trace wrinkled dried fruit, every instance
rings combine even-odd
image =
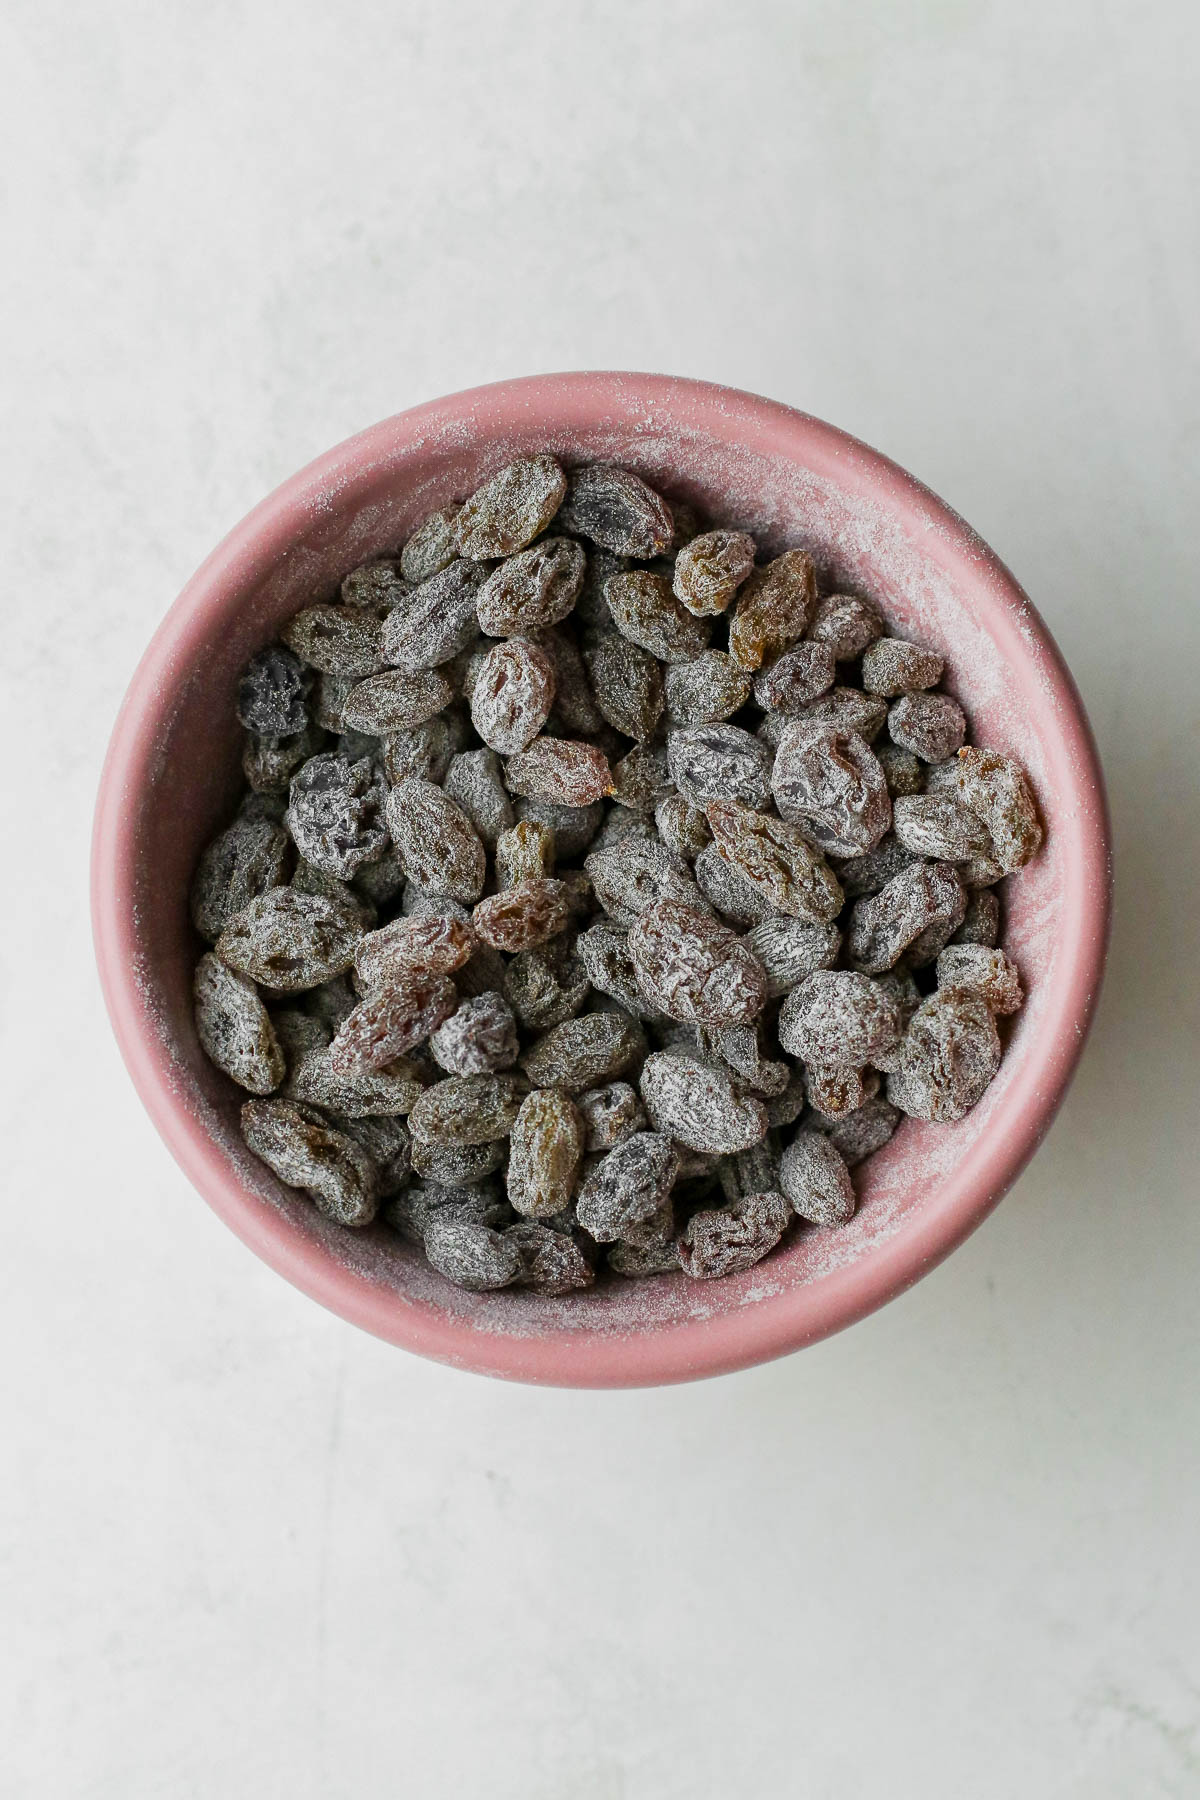
[[[766,972],[768,1000],[793,991],[809,974],[833,966],[841,946],[841,932],[832,924],[813,924],[787,917],[771,917],[753,926],[744,940]]]
[[[628,926],[663,898],[675,900],[698,908],[701,904],[699,891],[685,863],[656,840],[625,842],[610,849],[592,850],[584,864],[599,904],[618,924]]]
[[[302,733],[308,724],[307,695],[313,678],[293,652],[280,645],[271,645],[253,656],[238,681],[236,711],[240,722],[250,731],[269,738],[287,737]]]
[[[582,807],[541,799],[519,798],[516,805],[516,815],[521,821],[530,820],[547,825],[554,830],[557,856],[561,860],[582,856],[594,838],[605,816],[603,804],[598,801]]]
[[[846,1222],[855,1212],[856,1196],[846,1163],[831,1140],[819,1132],[804,1129],[797,1132],[783,1152],[780,1168],[780,1187],[799,1217],[813,1224],[830,1227]]]
[[[995,894],[985,890],[977,890],[970,894],[962,923],[949,941],[954,944],[976,944],[993,949],[998,944],[1000,927],[1000,902]]]
[[[662,671],[656,657],[615,632],[603,636],[585,652],[585,663],[598,710],[606,722],[625,735],[641,741],[652,735],[662,713],[664,701]]]
[[[959,751],[957,762],[959,799],[988,826],[996,859],[1006,874],[1023,866],[1039,849],[1043,835],[1027,776],[1015,761],[994,751],[970,748]]]
[[[426,976],[451,974],[466,963],[475,948],[475,936],[469,924],[449,914],[434,913],[419,917],[402,917],[362,937],[354,948],[354,967],[365,991]]]
[[[625,1072],[644,1049],[644,1038],[635,1021],[623,1013],[592,1013],[568,1019],[538,1038],[520,1061],[531,1082],[540,1087],[560,1087],[573,1094],[608,1081]]]
[[[282,1082],[286,1071],[284,1056],[267,1010],[252,983],[233,971],[211,952],[202,956],[196,968],[193,984],[195,1025],[201,1046],[212,1062],[242,1087],[255,1094],[268,1094]]]
[[[612,791],[613,783],[608,761],[603,752],[591,744],[565,739],[541,737],[535,739],[526,749],[509,758],[505,766],[505,776],[510,792],[531,799],[575,807],[586,807]]]
[[[667,1051],[652,1053],[645,1061],[638,1088],[654,1129],[694,1149],[715,1154],[728,1154],[749,1148],[767,1133],[767,1115],[762,1102],[750,1096],[740,1096],[728,1072],[719,1066]]]
[[[503,971],[504,990],[522,1027],[531,1032],[546,1031],[579,1013],[588,997],[589,980],[582,962],[573,952],[567,936],[561,936],[536,949],[519,953],[508,961]]]
[[[451,1076],[425,1089],[411,1111],[410,1126],[414,1139],[440,1145],[469,1145],[489,1142],[507,1136],[518,1113],[525,1089],[520,1079],[510,1074],[489,1074]]]
[[[633,569],[612,577],[606,586],[605,595],[614,624],[622,635],[666,663],[687,662],[701,653],[707,645],[710,627],[691,613],[675,598],[665,577],[644,569]]]
[[[580,1224],[600,1244],[626,1238],[630,1231],[659,1215],[669,1196],[676,1172],[677,1160],[669,1137],[656,1132],[636,1132],[603,1155],[584,1180],[579,1191],[576,1210]]]
[[[815,566],[806,551],[789,550],[761,569],[754,572],[742,588],[729,626],[729,651],[743,669],[756,670],[768,659],[788,649],[802,637],[816,602]]]
[[[387,822],[393,838],[402,855],[411,880],[430,893],[444,894],[468,904],[480,899],[486,878],[486,851],[467,814],[432,783],[409,777],[389,793],[387,800]]]
[[[695,1279],[716,1279],[746,1271],[762,1260],[779,1242],[790,1223],[791,1213],[784,1196],[776,1191],[750,1195],[727,1206],[693,1213],[679,1243],[679,1260],[685,1273]]]
[[[962,1118],[980,1099],[999,1067],[1001,1048],[992,1012],[982,995],[962,988],[934,994],[916,1010],[903,1040],[898,1068],[887,1077],[887,1098],[908,1115],[926,1120],[953,1121]]]
[[[666,670],[665,689],[667,714],[673,726],[682,728],[723,723],[747,703],[751,692],[751,677],[721,650],[708,650],[689,661],[673,665]]]
[[[576,1102],[585,1130],[585,1152],[592,1153],[608,1150],[647,1126],[645,1111],[635,1090],[626,1082],[615,1082],[579,1094]]]
[[[959,944],[946,947],[937,958],[936,972],[939,991],[964,988],[981,994],[993,1012],[1001,1017],[1017,1012],[1023,1002],[1024,994],[1018,971],[1013,963],[1003,951],[976,944]]]
[[[550,878],[536,878],[521,881],[479,902],[473,910],[472,921],[478,937],[498,950],[513,953],[534,947],[556,935],[566,926],[569,916],[563,882]]]
[[[500,834],[514,823],[513,807],[503,780],[503,767],[494,751],[485,749],[461,752],[453,757],[445,776],[444,787],[446,795],[457,803],[471,822],[484,845],[493,850]]]
[[[495,869],[498,886],[509,888],[523,881],[545,877],[553,873],[556,854],[555,834],[552,828],[535,821],[522,821],[500,834],[495,845]]]
[[[829,1140],[850,1169],[883,1147],[893,1135],[902,1117],[900,1110],[879,1095],[865,1100],[863,1104],[841,1119],[826,1120],[822,1115],[812,1115],[813,1124],[826,1132]]]
[[[894,797],[919,794],[925,789],[926,771],[922,761],[913,752],[893,743],[885,741],[872,746],[883,770],[889,793]]]
[[[752,538],[743,532],[717,529],[698,536],[679,549],[674,566],[673,593],[695,615],[714,615],[723,612],[733,599],[738,589],[753,571],[756,546]]]
[[[821,856],[812,850],[799,829],[776,818],[729,801],[711,801],[706,811],[718,852],[740,875],[763,893],[773,910],[815,924],[826,924],[838,915],[843,902],[842,888]]]
[[[771,903],[763,889],[751,882],[736,868],[723,857],[715,844],[710,844],[695,858],[694,869],[697,884],[706,901],[727,920],[735,924],[746,926],[756,925],[773,916]]]
[[[300,1055],[290,1068],[283,1090],[288,1098],[317,1106],[352,1119],[377,1116],[394,1116],[408,1114],[422,1092],[419,1067],[403,1057],[381,1069],[366,1069],[347,1074],[334,1069],[331,1059],[331,1046],[312,1047]]]
[[[415,585],[420,585],[449,565],[457,555],[454,527],[457,516],[457,508],[443,508],[428,514],[410,535],[401,553],[401,568],[404,578]]]
[[[342,709],[343,726],[368,733],[381,734],[415,728],[444,710],[453,697],[450,684],[439,671],[427,670],[411,674],[399,669],[389,669],[358,682],[350,689]]]
[[[227,965],[261,985],[282,992],[296,992],[313,987],[351,967],[355,946],[364,933],[358,909],[340,901],[280,886],[258,896],[227,922],[216,944],[217,954]]]
[[[475,492],[457,514],[452,528],[459,555],[477,560],[511,556],[521,551],[543,532],[559,510],[567,490],[566,477],[555,459],[544,454],[511,462]]]
[[[571,1200],[583,1152],[584,1125],[577,1107],[566,1095],[554,1089],[536,1089],[525,1098],[511,1131],[508,1188],[510,1204],[525,1218],[541,1219],[562,1211]]]
[[[412,674],[433,669],[447,662],[473,642],[478,630],[476,603],[482,591],[484,575],[476,563],[459,559],[404,595],[388,615],[382,627],[381,652],[384,661]]]
[[[873,849],[891,826],[892,807],[882,769],[865,742],[857,734],[806,721],[792,721],[784,732],[777,749],[771,781],[776,803],[784,819],[798,826],[805,837],[829,855],[849,857]]]
[[[471,692],[471,719],[477,733],[491,749],[507,757],[525,749],[541,730],[549,716],[555,693],[554,673],[546,654],[524,638],[513,638],[495,645],[484,657]]]
[[[839,732],[854,733],[870,746],[889,719],[887,703],[879,697],[867,694],[856,688],[840,686],[830,690],[808,704],[799,717],[811,724],[827,726]],[[763,725],[770,724],[775,716],[769,714]]]
[[[508,1240],[507,1235],[469,1218],[447,1216],[446,1208],[438,1208],[432,1213],[423,1235],[424,1251],[431,1266],[454,1284],[470,1291],[491,1291],[507,1286],[517,1279],[521,1269],[521,1256],[516,1244]]]
[[[330,1065],[337,1075],[352,1075],[383,1068],[425,1041],[453,1012],[457,1002],[456,986],[448,976],[440,975],[413,979],[402,984],[391,985],[363,1000],[341,1025],[329,1049]]]
[[[627,929],[610,920],[599,919],[576,940],[576,947],[592,986],[597,990],[614,998],[628,1011],[636,1016],[649,1010],[639,989],[628,945]]]
[[[655,808],[655,824],[661,838],[673,854],[681,858],[694,858],[710,844],[712,835],[703,809],[673,792],[659,801]]]
[[[507,1141],[503,1139],[476,1145],[442,1146],[411,1140],[410,1157],[413,1171],[425,1180],[447,1188],[464,1188],[481,1182],[504,1166],[507,1154]]]
[[[295,736],[277,739],[260,738],[248,733],[242,756],[242,771],[249,785],[256,793],[274,792],[285,795],[292,777],[303,764],[322,749],[327,741],[325,731],[313,724]]]
[[[880,1078],[874,1069],[806,1067],[804,1074],[805,1089],[808,1103],[814,1114],[839,1122],[852,1115],[878,1093]]]
[[[758,675],[754,682],[754,699],[762,709],[796,714],[833,685],[835,670],[834,655],[827,645],[817,642],[805,641],[781,655]]]
[[[953,757],[963,744],[966,731],[965,715],[957,702],[944,694],[915,692],[905,694],[890,707],[887,720],[889,733],[895,744],[911,752],[929,764],[941,764]]]
[[[328,1125],[319,1109],[285,1100],[255,1100],[244,1103],[241,1114],[242,1135],[249,1149],[270,1167],[283,1183],[308,1191],[321,1212],[339,1224],[358,1228],[370,1223],[379,1208],[379,1169],[373,1157],[347,1134]]]
[[[614,555],[647,559],[666,553],[674,536],[674,520],[667,502],[633,472],[606,463],[579,467],[570,473],[566,498],[559,516],[560,528],[589,539]]]
[[[732,725],[722,724],[672,730],[668,736],[668,754],[671,774],[679,793],[692,802],[704,806],[708,801],[733,799],[757,810],[766,806],[770,799],[772,760],[770,747],[750,733]]]
[[[383,766],[388,782],[396,787],[409,777],[438,784],[444,780],[454,757],[461,750],[465,734],[456,715],[449,712],[416,727],[388,734],[383,741]]]
[[[559,1297],[591,1287],[595,1278],[591,1266],[580,1245],[567,1234],[532,1221],[526,1221],[509,1227],[505,1234],[506,1240],[517,1248],[521,1261],[517,1284],[529,1287],[546,1297]]]
[[[410,584],[405,580],[399,562],[393,557],[379,556],[348,573],[341,584],[340,595],[344,605],[379,611],[387,611],[407,589]]]
[[[300,854],[317,869],[340,880],[348,880],[364,866],[382,856],[390,843],[383,812],[388,791],[381,775],[367,758],[352,763],[335,753],[322,753],[307,761],[291,781],[285,823]]]
[[[742,1024],[757,1016],[766,999],[766,976],[753,954],[731,928],[704,910],[668,899],[659,901],[636,920],[629,932],[629,946],[640,985],[660,1011],[686,1023],[719,1026]]]
[[[584,580],[585,560],[581,546],[567,537],[549,537],[498,566],[484,581],[477,598],[478,627],[492,638],[541,632],[561,622],[572,610]]]
[[[984,823],[948,792],[899,797],[893,805],[893,827],[897,840],[915,856],[933,860],[958,862],[986,856],[991,847],[990,836]]]
[[[325,674],[358,679],[370,674],[379,664],[382,628],[380,620],[373,613],[338,605],[318,605],[303,610],[286,623],[281,634],[288,647],[308,666]]]
[[[948,863],[914,863],[892,878],[878,893],[857,900],[852,907],[846,941],[847,956],[853,967],[867,973],[879,973],[892,967],[903,952],[916,942],[928,928],[948,925],[952,932],[961,923],[966,906],[965,891],[956,870]]]
[[[936,653],[901,639],[881,637],[866,650],[862,658],[861,675],[864,690],[889,698],[894,698],[911,691],[932,688],[941,679],[945,661]]]
[[[808,631],[809,638],[829,646],[837,662],[856,660],[883,633],[883,622],[877,611],[869,602],[853,596],[835,594],[822,598],[817,602]]]
[[[822,1069],[860,1068],[897,1045],[904,1026],[899,1011],[888,992],[866,975],[851,972],[828,970],[811,973],[785,1000],[779,1016],[778,1030],[780,1045],[790,1054]]]
[[[229,920],[258,896],[287,882],[295,853],[285,830],[270,820],[242,815],[207,846],[201,857],[190,891],[190,915],[197,932],[209,942],[216,942]]]

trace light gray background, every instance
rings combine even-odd
[[[2,966],[5,1181],[0,1452],[0,1790],[13,1798],[285,1800],[486,1795],[492,1800],[874,1800],[1149,1800],[1200,1793],[1197,1362],[1197,476],[1196,9],[1186,4],[1015,3],[404,4],[66,4],[9,0],[0,19],[6,252],[0,292],[9,392],[0,456],[5,543]],[[957,505],[1019,573],[1060,640],[1089,704],[1111,783],[1121,873],[1111,975],[1091,1051],[1049,1142],[995,1218],[916,1291],[842,1337],[777,1365],[688,1389],[628,1394],[538,1393],[446,1371],[377,1344],[319,1310],[256,1262],[198,1201],[157,1141],[118,1062],[96,992],[84,910],[88,825],[103,744],[132,666],[172,596],[218,538],[274,483],[342,436],[414,401],[512,373],[594,366],[657,368],[735,383],[811,409],[888,451]]]

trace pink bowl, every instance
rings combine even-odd
[[[557,1385],[620,1386],[684,1380],[737,1369],[793,1350],[855,1321],[913,1283],[967,1237],[1009,1187],[1046,1132],[1078,1060],[1101,982],[1109,914],[1109,831],[1101,772],[1081,701],[1049,633],[1012,577],[979,538],[928,490],[887,459],[828,424],[757,396],[703,383],[642,374],[590,373],[527,378],[469,391],[401,413],[322,456],[260,504],[209,557],[170,610],[136,672],[114,732],[99,791],[92,865],[93,919],[100,973],[115,1032],[135,1085],[167,1145],[210,1206],[269,1265],[334,1312],[393,1343],[478,1372]],[[1041,856],[1006,885],[1006,943],[1029,988],[997,1079],[969,1118],[952,1127],[908,1123],[859,1173],[861,1208],[846,1228],[804,1231],[790,1247],[744,1275],[705,1285],[677,1276],[615,1284],[552,1302],[516,1290],[476,1296],[450,1287],[383,1226],[358,1235],[333,1226],[243,1150],[237,1127],[240,1094],[204,1060],[190,1020],[190,982],[196,954],[184,897],[200,849],[231,812],[240,777],[233,695],[237,671],[299,605],[330,593],[348,569],[400,541],[427,510],[461,497],[512,456],[548,449],[568,462],[615,459],[726,524],[745,525],[771,550],[803,544],[830,581],[877,598],[898,630],[943,650],[977,741],[1013,753],[1030,770],[1048,831]]]

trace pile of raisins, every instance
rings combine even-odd
[[[551,1296],[590,1287],[602,1268],[624,1278],[674,1271],[705,1280],[749,1269],[795,1228],[835,1228],[856,1208],[851,1169],[889,1140],[901,1117],[957,1121],[979,1100],[1000,1064],[998,1025],[1024,998],[1018,972],[1001,949],[997,885],[1034,855],[1043,836],[1027,778],[1007,756],[964,746],[968,728],[934,651],[892,636],[868,598],[819,591],[813,561],[799,548],[762,563],[750,535],[702,524],[629,471],[602,463],[566,471],[544,454],[509,464],[463,504],[427,517],[401,549],[350,572],[336,601],[307,606],[249,663],[236,688],[247,790],[235,820],[204,850],[192,887],[192,922],[208,945],[195,975],[196,1031],[209,1058],[252,1096],[241,1109],[247,1146],[331,1219],[354,1228],[382,1218],[450,1281],[477,1291],[517,1284]]]

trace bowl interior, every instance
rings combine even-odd
[[[835,1329],[903,1287],[960,1240],[1011,1180],[1043,1132],[1075,1060],[1098,978],[1105,925],[1104,806],[1086,721],[1044,628],[1004,570],[960,521],[896,467],[828,426],[768,402],[693,383],[589,375],[504,384],[400,415],[326,456],[261,505],[200,570],[163,626],[136,679],[114,740],[97,826],[96,913],[102,968],[121,1045],[156,1122],[206,1198],[261,1255],[321,1301],[390,1340],[487,1371],[547,1380],[611,1383],[679,1378],[752,1362]],[[835,1231],[806,1229],[756,1270],[709,1285],[678,1276],[605,1284],[583,1295],[550,1301],[517,1291],[475,1296],[451,1287],[382,1225],[357,1234],[332,1226],[243,1149],[237,1126],[240,1093],[203,1058],[191,1023],[190,982],[197,951],[184,900],[200,848],[229,817],[241,782],[233,690],[240,667],[298,606],[333,593],[343,574],[373,553],[396,547],[428,509],[460,499],[512,455],[550,449],[566,462],[616,459],[718,522],[746,527],[771,551],[800,544],[815,556],[825,587],[869,594],[897,632],[935,646],[947,657],[948,683],[967,709],[973,741],[1013,753],[1029,770],[1048,830],[1042,855],[1003,888],[1005,939],[1029,990],[996,1081],[968,1119],[948,1128],[906,1122],[889,1145],[856,1172],[861,1204],[852,1223]]]

